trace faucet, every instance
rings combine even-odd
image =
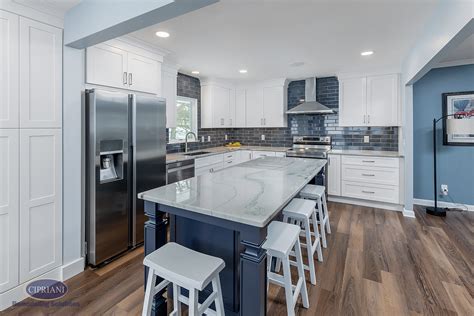
[[[194,134],[194,139],[197,140],[197,135],[193,132],[189,131],[191,132],[187,132],[185,138],[185,153],[187,153],[188,149],[188,135],[192,134],[193,136]]]

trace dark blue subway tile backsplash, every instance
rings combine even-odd
[[[375,150],[398,151],[398,127],[338,127],[338,114],[329,114],[327,115],[288,115],[288,128],[254,128],[198,129],[198,137],[205,136],[205,142],[189,143],[190,150],[202,149],[219,146],[231,141],[240,141],[243,145],[266,146],[278,147],[283,146],[291,147],[293,136],[301,135],[331,135],[333,148],[340,149]],[[316,84],[317,90],[317,101],[331,108],[338,108],[338,90],[339,86],[337,77],[317,78]],[[177,95],[198,99],[198,126],[200,126],[200,82],[198,78],[182,74],[178,74]],[[288,109],[296,106],[305,96],[305,80],[291,81],[288,87]],[[167,149],[168,153],[184,151],[184,144],[168,144]],[[364,143],[364,135],[370,136],[370,143]],[[265,141],[261,141],[261,135],[265,135]],[[211,135],[211,141],[207,142],[207,137]],[[229,140],[224,140],[226,134]]]

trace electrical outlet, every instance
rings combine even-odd
[[[364,143],[369,143],[370,141],[370,137],[368,136],[364,136]]]
[[[201,142],[205,142],[205,137],[203,136],[201,136]]]
[[[211,140],[211,136],[208,136],[208,142],[212,141]]]
[[[226,133],[225,138],[226,142],[228,139],[228,135]]]
[[[265,135],[262,134],[261,136],[261,140],[264,141],[265,141]]]
[[[444,195],[448,195],[448,185],[446,184],[441,184],[441,193]]]

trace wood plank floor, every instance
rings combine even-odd
[[[419,206],[415,210],[417,219],[404,218],[400,213],[344,204],[329,203],[332,234],[328,236],[328,248],[323,251],[324,263],[317,263],[317,286],[307,283],[310,300],[310,309],[303,309],[300,299],[296,307],[298,315],[474,315],[474,213],[452,212],[444,219],[427,216]],[[66,282],[70,289],[66,297],[59,300],[67,306],[13,307],[3,313],[9,315],[140,315],[143,298],[143,249],[139,249],[96,271],[89,269]],[[272,285],[269,290],[268,315],[286,315],[285,295],[283,289]],[[38,301],[28,300],[25,302],[34,303]]]

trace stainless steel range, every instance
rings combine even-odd
[[[286,155],[288,157],[306,158],[317,159],[323,159],[327,161],[328,153],[331,149],[331,136],[295,136],[293,139],[293,145],[291,149],[287,150]],[[328,171],[327,164],[322,171],[317,176],[314,180],[315,184],[323,185],[327,187]]]

